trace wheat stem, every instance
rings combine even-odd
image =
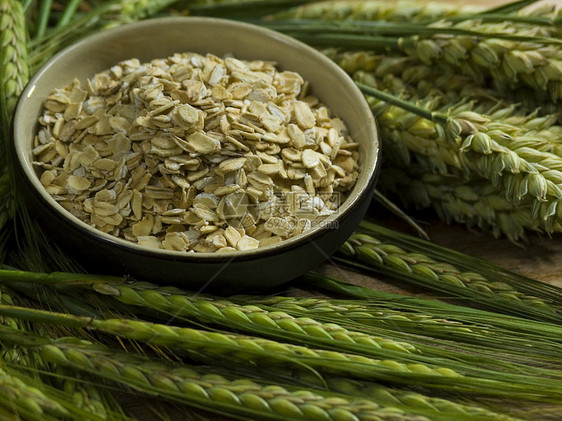
[[[36,38],[40,38],[43,37],[47,28],[49,18],[52,4],[52,0],[45,0],[41,1],[39,9],[35,35]]]
[[[0,272],[0,281],[16,281],[18,289],[25,285],[38,282],[51,285],[58,286],[57,292],[69,293],[90,301],[80,291],[85,288],[93,290],[104,297],[113,298],[121,303],[134,306],[138,309],[148,309],[162,316],[213,324],[235,330],[303,344],[315,344],[320,347],[338,350],[345,350],[368,356],[377,356],[382,349],[429,355],[442,356],[444,351],[432,347],[439,344],[426,341],[418,341],[416,336],[395,335],[390,326],[388,330],[374,330],[368,335],[359,333],[360,329],[353,328],[353,323],[347,323],[351,330],[344,329],[332,320],[328,323],[322,323],[311,318],[303,308],[295,316],[294,308],[289,306],[286,313],[283,307],[269,306],[267,302],[237,297],[236,302],[252,302],[251,305],[240,305],[230,300],[200,296],[194,297],[188,292],[173,287],[161,287],[144,282],[124,282],[118,278],[77,275],[61,273],[45,274],[5,270]],[[483,341],[493,339],[488,330],[473,332],[474,325],[467,326],[441,319],[434,321],[436,332],[443,332],[442,338],[458,333],[465,334],[470,331],[468,338],[472,340],[479,335],[483,336]],[[494,366],[497,361],[480,358],[471,364],[489,366]],[[403,319],[403,315],[390,312],[385,314],[389,322]],[[422,326],[428,326],[428,316],[414,316],[412,321],[423,321]],[[319,303],[319,312],[309,310],[314,317],[325,315],[322,311],[327,309]],[[418,349],[404,339],[430,345]],[[362,305],[356,302],[349,310],[350,314],[356,314],[357,308]],[[89,316],[96,313],[81,311],[81,304],[77,303],[80,314]],[[311,299],[301,299],[298,301],[310,306]],[[502,347],[513,341],[513,338],[501,342]],[[65,308],[70,308],[68,298],[65,298]],[[334,308],[341,310],[339,303],[334,303]],[[463,359],[463,355],[455,355],[455,359]],[[394,341],[380,335],[394,337]],[[326,305],[331,302],[319,300]],[[47,298],[54,294],[46,293]],[[534,337],[530,342],[537,343]],[[382,311],[376,308],[376,313]],[[411,333],[423,333],[419,331]]]
[[[515,420],[512,417],[468,404],[461,404],[451,400],[427,396],[416,392],[387,388],[374,383],[355,381],[343,378],[327,378],[325,380],[330,389],[338,393],[349,394],[355,396],[363,396],[368,399],[372,399],[379,403],[394,406],[400,408],[408,408],[417,407],[427,416],[437,420],[448,420],[452,419],[459,420],[465,417],[469,420],[504,421]],[[307,381],[314,381],[315,377],[307,376]]]
[[[348,241],[348,245],[343,248],[349,258],[363,263],[371,268],[420,286],[447,293],[491,309],[538,320],[560,323],[560,315],[562,310],[558,304],[561,294],[560,290],[530,279],[526,281],[521,277],[491,266],[479,266],[478,259],[463,261],[463,254],[448,253],[446,249],[431,248],[425,240],[409,241],[410,236],[403,235],[404,241],[396,240],[395,232],[385,233],[376,225],[363,222],[361,227],[367,232],[354,234]],[[461,264],[463,269],[459,269],[455,264]],[[374,236],[383,235],[382,240]]]
[[[336,322],[344,326],[366,332],[374,332],[388,335],[397,339],[409,334],[418,335],[419,343],[434,343],[423,338],[436,338],[440,344],[449,348],[478,353],[497,354],[497,359],[508,358],[528,365],[533,363],[525,362],[526,357],[538,360],[546,359],[552,364],[558,364],[562,361],[558,358],[562,349],[562,344],[553,342],[551,338],[547,338],[531,329],[515,329],[511,326],[502,324],[488,314],[474,314],[472,318],[465,314],[456,314],[457,308],[448,309],[436,314],[434,309],[424,309],[408,306],[402,308],[398,302],[396,310],[393,305],[401,296],[382,298],[378,301],[362,300],[343,300],[285,297],[242,297],[233,297],[233,301],[242,302],[252,301],[255,305],[270,311],[280,310],[296,316],[307,316],[323,322]],[[463,344],[476,345],[476,351],[470,345],[467,350]],[[316,275],[308,274],[307,279]]]
[[[550,46],[541,41],[523,40],[514,42],[498,39],[495,35],[488,38],[479,39],[473,38],[441,40],[433,39],[426,39],[416,42],[413,48],[406,46],[403,50],[410,55],[418,57],[427,63],[437,63],[444,62],[462,71],[466,66],[477,79],[481,80],[485,77],[490,77],[507,91],[517,86],[529,86],[541,95],[547,95],[555,102],[560,99],[562,92],[562,78],[560,49],[554,45]],[[472,21],[465,21],[454,26],[460,28],[469,28],[484,32],[495,32],[499,31],[507,33],[515,31],[519,34],[533,34],[538,28],[531,25],[527,26],[504,23],[496,24],[476,23]],[[442,53],[446,50],[456,50],[454,57]]]
[[[306,371],[297,369],[293,370],[282,368],[270,368],[266,372],[241,370],[226,366],[212,366],[211,370],[215,373],[226,377],[235,376],[249,377],[253,380],[260,383],[269,383],[273,381],[281,385],[314,389],[339,393],[349,396],[365,398],[383,405],[388,405],[408,411],[418,413],[436,421],[460,420],[473,421],[479,420],[484,421],[511,421],[515,419],[506,414],[493,412],[470,402],[465,401],[461,403],[448,399],[438,398],[406,390],[391,388],[374,383],[341,377],[325,377],[320,378]]]
[[[150,309],[156,313],[166,317],[172,317],[190,322],[194,319],[198,322],[208,323],[241,332],[258,335],[272,339],[332,350],[350,352],[369,357],[392,357],[402,360],[426,361],[421,355],[426,357],[447,358],[466,363],[472,366],[503,371],[516,371],[529,374],[543,374],[542,369],[535,370],[527,360],[517,367],[511,362],[504,363],[499,359],[481,357],[473,358],[465,347],[454,344],[450,345],[453,352],[445,351],[440,341],[421,340],[415,335],[396,334],[391,330],[371,328],[367,335],[354,327],[352,323],[348,324],[349,329],[344,329],[333,320],[328,323],[318,321],[302,313],[300,317],[293,317],[286,312],[252,305],[238,305],[230,301],[207,298],[195,299],[185,292],[179,291],[168,291],[164,288],[151,285],[129,283],[125,285],[94,284],[94,289],[99,292],[110,295],[120,302]],[[398,351],[393,356],[389,351]],[[443,360],[441,365],[448,365]]]
[[[56,28],[60,28],[64,27],[69,24],[72,20],[80,4],[80,0],[70,0],[67,4],[62,15],[60,17],[56,24]]]
[[[294,387],[284,387],[272,384],[268,385],[256,383],[248,379],[230,379],[211,373],[200,372],[197,367],[185,365],[168,365],[129,353],[117,352],[82,341],[77,341],[73,338],[64,338],[36,345],[34,337],[16,332],[3,331],[0,335],[29,347],[40,354],[44,358],[58,365],[88,372],[133,388],[139,391],[221,414],[244,419],[283,420],[306,420],[313,419],[338,421],[348,419],[366,420],[373,419],[401,421],[428,421],[425,417],[416,415],[397,408],[379,405],[374,401],[342,395]]]
[[[407,0],[389,1],[367,1],[358,2],[352,1],[345,1],[317,2],[283,11],[275,15],[275,19],[302,19],[335,20],[339,21],[346,20],[401,22],[421,22],[438,20],[461,14],[479,12],[480,8],[476,6],[452,5],[444,3],[425,3]]]
[[[454,305],[438,301],[422,299],[409,296],[387,293],[332,278],[313,272],[309,272],[303,278],[308,284],[320,290],[369,301],[379,306],[411,312],[420,313],[429,312],[432,316],[485,324],[515,332],[523,332],[527,334],[536,334],[548,341],[558,342],[562,332],[562,328],[558,325],[550,323],[533,321],[528,319],[464,307]]]
[[[445,186],[455,184],[466,193],[470,186],[477,185],[478,189],[488,193],[472,205],[460,199],[454,201],[441,197],[431,201],[427,195],[432,187],[426,183],[411,196],[423,207],[433,203],[440,216],[447,220],[454,218],[462,222],[471,222],[476,218],[495,218],[491,227],[496,233],[503,232],[512,240],[523,237],[525,228],[552,232],[560,227],[554,214],[557,208],[557,202],[539,203],[531,197],[519,197],[521,184],[506,181],[505,193],[496,185],[482,183],[479,175],[467,174],[471,167],[472,160],[464,153],[459,155],[448,141],[443,140],[439,126],[418,120],[411,114],[392,105],[369,98],[382,130],[386,166],[381,178],[381,185],[386,185],[389,190],[399,195],[403,192],[394,182],[393,174],[402,170],[419,184],[422,177],[443,181]],[[551,157],[560,155],[561,126],[555,126],[556,115],[539,116],[535,113],[525,114],[511,105],[504,107],[498,105],[500,97],[496,91],[480,89],[467,78],[448,71],[433,68],[406,57],[386,57],[367,52],[342,53],[326,51],[343,69],[372,85],[382,85],[403,96],[410,96],[410,106],[427,108],[425,115],[437,108],[445,110],[449,103],[458,102],[460,98],[474,98],[477,102],[470,102],[470,108],[461,108],[458,112],[478,112],[489,119],[489,129],[481,125],[478,129],[499,135],[503,130],[504,142],[522,155],[534,159],[541,154],[549,165],[555,165]],[[510,197],[511,202],[518,201],[518,207],[505,203],[504,193]],[[423,103],[413,103],[418,98],[424,98]],[[427,170],[444,175],[430,175]],[[493,212],[494,207],[500,210],[497,214]],[[555,177],[558,171],[548,173]],[[517,173],[510,180],[517,180]],[[415,165],[412,160],[418,161],[420,165]],[[489,158],[483,161],[488,166]],[[464,173],[458,172],[464,168]]]
[[[255,364],[261,367],[279,363],[306,367],[324,373],[337,374],[367,379],[375,379],[406,384],[420,384],[432,388],[449,388],[470,393],[482,393],[494,396],[515,396],[529,400],[548,401],[562,397],[562,383],[554,379],[546,379],[534,376],[526,376],[490,370],[477,369],[460,363],[455,363],[460,370],[475,375],[463,374],[448,367],[440,366],[445,360],[433,358],[437,364],[410,362],[401,362],[397,360],[377,360],[357,355],[291,345],[260,338],[218,333],[158,324],[138,320],[118,319],[99,320],[13,306],[0,306],[0,314],[32,321],[53,323],[69,327],[93,329],[124,338],[143,342],[148,344],[168,347],[175,352],[185,353],[195,359],[199,355],[206,357],[221,357],[240,364]],[[389,356],[395,356],[397,352],[387,351]],[[449,362],[447,366],[455,366],[454,362]],[[550,390],[544,390],[547,384]]]
[[[549,303],[537,297],[529,296],[512,289],[508,285],[497,282],[490,282],[484,277],[476,273],[462,272],[452,266],[433,260],[420,253],[414,252],[410,253],[396,246],[392,243],[382,242],[371,236],[360,234],[354,234],[348,241],[354,253],[351,259],[364,263],[363,269],[370,268],[377,272],[394,277],[419,286],[446,293],[450,296],[462,297],[466,300],[479,304],[485,308],[499,310],[506,313],[546,321],[559,321],[557,310],[550,307]],[[348,258],[341,258],[337,261],[348,262]]]

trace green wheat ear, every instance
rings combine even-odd
[[[372,400],[302,388],[258,383],[245,378],[231,379],[212,373],[206,373],[203,369],[196,366],[166,364],[129,353],[115,351],[71,338],[62,338],[42,344],[33,344],[33,336],[15,331],[4,331],[3,337],[10,336],[10,340],[21,343],[39,354],[45,359],[60,366],[91,373],[103,378],[114,381],[143,393],[162,397],[177,403],[182,403],[221,414],[260,419],[305,421],[311,419],[334,421],[353,419],[365,420],[376,419],[392,421],[428,421],[426,417],[417,414],[414,405],[411,411],[387,405],[382,405]]]
[[[2,106],[2,123],[4,130],[4,136],[7,136],[7,129],[9,125],[11,114],[19,97],[29,77],[29,70],[27,62],[27,36],[25,26],[25,19],[21,3],[17,1],[7,0],[0,3],[0,102]]]
[[[0,157],[0,163],[1,167],[0,176],[0,229],[14,216],[13,187],[11,177],[10,162],[6,159],[9,155],[9,130],[11,119],[17,100],[29,78],[29,71],[27,53],[27,37],[24,12],[21,3],[17,1],[8,0],[0,2],[0,121],[1,125],[0,134],[0,144],[2,153]]]
[[[374,1],[368,0],[359,2],[349,1],[317,2],[293,8],[279,13],[273,16],[277,19],[301,19],[334,20],[378,21],[399,22],[428,22],[465,14],[476,13],[483,9],[477,6],[456,5],[433,2],[423,2],[407,0],[391,1]]]

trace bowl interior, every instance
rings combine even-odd
[[[346,123],[351,135],[360,145],[360,174],[355,186],[337,212],[328,218],[324,226],[352,209],[354,204],[372,185],[378,163],[379,143],[375,121],[362,95],[347,75],[330,60],[310,47],[284,35],[256,26],[221,19],[176,17],[149,20],[100,33],[78,42],[55,56],[36,73],[24,91],[15,113],[14,122],[15,151],[20,165],[37,193],[63,217],[72,219],[72,223],[107,242],[111,242],[121,247],[145,248],[98,231],[66,212],[42,187],[32,163],[32,145],[44,99],[57,88],[63,88],[75,78],[83,81],[123,60],[137,57],[142,63],[157,58],[164,58],[178,52],[210,53],[221,57],[228,54],[240,59],[275,61],[281,69],[299,72],[310,84],[311,92],[330,108],[334,116],[339,116]],[[280,249],[318,234],[322,227],[314,227],[305,233],[272,246],[235,253],[241,255],[254,255],[268,249]],[[195,255],[155,249],[155,253],[184,255],[188,259],[193,259]],[[217,258],[217,253],[197,253],[197,258]]]

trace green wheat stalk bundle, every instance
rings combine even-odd
[[[308,316],[324,322],[334,322],[366,332],[383,332],[392,338],[416,337],[420,343],[433,343],[425,338],[436,338],[443,347],[477,353],[484,351],[494,358],[514,360],[524,364],[527,357],[537,362],[543,361],[550,365],[559,364],[562,345],[535,332],[532,327],[515,329],[508,325],[504,325],[490,314],[476,313],[471,321],[466,320],[468,315],[455,315],[454,308],[443,311],[443,315],[434,315],[435,310],[414,308],[401,309],[400,302],[405,297],[396,295],[392,297],[380,297],[381,303],[375,300],[342,300],[286,297],[282,296],[253,299],[261,308],[278,309],[294,315]],[[321,275],[311,273],[309,277],[315,276],[318,282]],[[244,302],[249,297],[241,297]],[[542,327],[552,329],[551,325]],[[513,319],[514,323],[521,321]]]
[[[489,88],[481,88],[467,77],[454,72],[425,65],[418,60],[402,56],[385,56],[366,51],[352,52],[342,52],[327,50],[326,54],[340,65],[346,72],[367,84],[380,89],[384,89],[393,94],[411,102],[421,102],[427,105],[429,111],[435,113],[441,110],[446,113],[447,108],[461,108],[458,112],[467,113],[471,111],[485,115],[496,124],[495,129],[505,131],[504,135],[511,135],[510,144],[517,149],[531,147],[539,151],[557,154],[560,150],[561,128],[556,124],[556,116],[551,114],[541,115],[516,106],[502,99],[501,93]],[[427,154],[431,152],[421,136],[435,133],[429,122],[420,121],[423,117],[414,115],[399,127],[413,126],[411,135],[415,136],[409,144],[407,137],[403,140],[413,149],[417,142],[421,144],[415,152],[423,155],[424,146]],[[460,168],[459,160],[447,162],[446,156],[452,145],[445,143],[439,144],[444,156],[440,159],[453,168]],[[464,98],[471,100],[469,109],[458,107]],[[466,125],[473,123],[472,131],[482,126],[470,121],[460,123]],[[433,164],[443,172],[447,171],[447,167],[442,164]],[[388,121],[394,117],[391,111],[382,110],[381,112],[389,112]],[[486,116],[479,117],[473,116],[479,120],[486,120]],[[439,160],[439,156],[432,156],[432,160]],[[385,122],[385,114],[379,117]],[[434,143],[441,139],[432,139]],[[437,132],[434,137],[443,133]]]
[[[389,1],[385,0],[369,0],[355,1],[338,0],[334,1],[319,1],[289,9],[276,14],[272,18],[279,20],[325,20],[378,21],[413,23],[429,23],[442,20],[449,21],[462,21],[476,17],[484,21],[503,21],[507,19],[519,21],[518,15],[523,15],[523,22],[533,22],[540,25],[552,25],[557,17],[556,8],[551,5],[545,5],[528,10],[525,7],[534,4],[537,0],[522,0],[514,1],[488,9],[475,5],[461,5],[435,1],[427,2],[408,0]],[[529,16],[539,18],[534,20],[528,20]]]
[[[559,305],[561,292],[558,288],[508,272],[485,262],[432,244],[428,241],[416,238],[363,221],[360,226],[361,230],[350,238],[340,251],[352,261],[362,262],[364,266],[420,286],[448,294],[491,309],[544,321],[559,323],[562,310]]]
[[[328,3],[301,7],[288,16],[289,20],[278,20],[272,27],[288,32],[308,42],[316,44],[345,46],[351,49],[363,48],[401,51],[434,66],[453,67],[466,73],[482,84],[490,77],[498,87],[507,86],[511,88],[522,84],[530,87],[544,98],[548,92],[550,100],[557,101],[559,88],[558,25],[558,11],[553,7],[541,9],[536,13],[510,16],[505,13],[498,15],[492,10],[469,16],[453,18],[451,23],[447,18],[441,21],[416,23],[415,10],[413,18],[407,25],[385,25],[384,13],[372,22],[367,14],[353,14],[351,6],[337,2],[333,6]],[[343,17],[336,25],[326,25],[330,11]],[[307,20],[300,17],[307,15],[306,8],[317,7],[318,13],[312,12]],[[382,9],[386,6],[392,11],[396,5],[383,2],[377,6]],[[401,14],[410,11],[406,8],[395,12],[398,22]],[[441,6],[442,13],[446,14],[446,7]],[[385,21],[393,22],[394,15]]]
[[[541,370],[534,370],[533,363],[520,358],[524,353],[512,355],[504,350],[491,358],[479,356],[475,358],[471,355],[480,352],[471,347],[457,343],[447,344],[451,351],[446,352],[441,341],[427,338],[420,340],[419,336],[424,330],[418,330],[416,335],[398,334],[392,329],[376,328],[372,326],[363,333],[351,323],[345,328],[332,319],[329,323],[317,320],[304,312],[298,317],[293,316],[287,312],[255,305],[240,305],[228,300],[210,297],[193,297],[190,293],[175,288],[161,287],[145,283],[123,282],[106,283],[98,279],[92,284],[83,283],[77,291],[75,287],[64,287],[51,294],[69,293],[80,296],[88,302],[92,302],[94,298],[84,292],[85,288],[94,290],[102,301],[110,307],[112,300],[127,305],[127,311],[134,313],[146,311],[148,316],[167,320],[171,317],[177,322],[192,324],[201,323],[276,340],[340,351],[350,352],[370,357],[387,357],[393,352],[395,357],[405,361],[414,360],[424,362],[424,357],[451,358],[476,367],[491,368],[501,371],[517,371],[531,375],[535,373],[542,374]],[[458,323],[451,323],[453,329],[459,329]],[[448,327],[445,320],[440,326]]]
[[[123,338],[161,347],[165,346],[175,353],[198,359],[221,358],[230,363],[254,367],[267,367],[278,364],[308,368],[321,373],[348,376],[370,380],[380,380],[403,384],[417,384],[434,389],[448,388],[469,393],[493,396],[514,397],[532,401],[557,401],[562,395],[562,381],[552,378],[482,369],[450,360],[425,357],[423,361],[433,361],[433,363],[420,363],[418,358],[395,358],[399,352],[385,351],[390,359],[374,359],[354,354],[310,348],[254,337],[205,331],[130,319],[112,319],[102,320],[13,306],[0,306],[0,314],[37,322],[43,322],[73,328],[86,328]]]
[[[235,301],[209,296],[194,295],[178,288],[159,286],[144,282],[124,281],[119,278],[88,276],[60,273],[45,274],[6,270],[1,270],[0,275],[2,282],[16,283],[19,290],[23,285],[36,284],[57,286],[56,291],[48,290],[42,298],[69,294],[90,303],[95,301],[83,292],[94,291],[105,305],[111,307],[112,302],[125,303],[128,312],[135,313],[146,311],[147,316],[196,323],[203,323],[237,331],[301,344],[314,345],[328,349],[343,350],[369,356],[378,356],[377,352],[395,351],[406,353],[443,356],[439,341],[419,340],[418,336],[397,335],[389,325],[385,330],[382,322],[379,331],[372,326],[368,335],[360,332],[365,328],[355,329],[347,317],[343,317],[349,327],[345,329],[332,318],[328,323],[322,322],[325,308],[321,304],[319,309],[310,307],[312,299],[297,299],[310,309],[309,314],[300,306],[296,314],[293,307],[280,307],[248,297],[244,300],[238,296]],[[436,332],[441,332],[440,338],[468,332],[471,339],[482,337],[481,344],[498,338],[499,331],[494,338],[489,328],[436,318],[430,321],[427,315],[398,314],[393,310],[382,313],[388,322],[411,316],[414,322],[421,322],[420,327],[427,326],[432,321]],[[465,357],[472,364],[490,367],[497,365],[499,361],[480,357],[475,360],[459,354],[453,357],[462,361]],[[348,309],[350,315],[357,313],[364,304],[351,302],[342,307],[340,303],[334,303],[334,309]],[[500,349],[513,342],[517,336],[513,335],[501,342]],[[364,312],[375,317],[382,309],[371,309]],[[67,297],[58,308],[70,308]],[[525,345],[519,355],[532,351]],[[283,305],[289,297],[276,297]],[[46,301],[50,307],[57,308],[56,299],[53,303]],[[459,344],[448,344],[452,348],[459,348]],[[537,337],[527,340],[536,344]],[[81,312],[82,316],[96,314]],[[327,304],[331,301],[315,300]],[[414,333],[426,332],[424,328]],[[521,331],[516,334],[521,339]],[[118,312],[121,306],[115,306]],[[418,349],[417,343],[423,345]]]
[[[47,421],[87,419],[93,421],[133,421],[120,412],[116,412],[109,409],[100,410],[94,411],[90,408],[77,404],[76,399],[67,391],[58,389],[37,377],[32,377],[23,371],[31,368],[24,366],[13,367],[6,365],[0,368],[0,409],[5,409],[12,412],[14,418],[2,418],[2,419],[35,421],[36,420],[43,420]],[[32,352],[28,347],[25,351],[32,354],[35,359],[42,359],[46,361],[40,354]],[[34,335],[15,329],[4,327],[10,331],[19,332],[23,335]],[[10,343],[18,347],[19,344]]]
[[[158,295],[172,295],[172,292],[179,292],[179,290],[172,288],[165,288],[153,286],[151,288],[158,288],[158,291],[154,291],[146,297],[146,304],[155,309],[159,306],[165,308],[162,304],[166,299],[163,297],[158,297]],[[119,280],[113,279],[114,286],[107,284],[110,278],[101,278],[89,277],[91,282],[95,282],[93,285],[96,289],[105,293],[117,296],[117,292],[121,289],[114,283]],[[135,284],[127,283],[123,290],[125,296],[123,300],[127,303],[131,301],[140,304],[145,301],[139,297],[137,293],[126,292],[131,287],[135,288]],[[202,321],[216,320],[216,314],[218,313],[216,309],[216,304],[207,299],[200,301],[208,304],[202,307],[205,311],[205,313],[214,317],[198,319]],[[70,274],[61,274],[60,280],[67,284],[79,284],[88,278],[87,276]],[[179,300],[177,298],[172,301],[181,307],[185,305],[187,299]],[[151,285],[139,284],[137,290],[147,289]],[[269,326],[271,323],[264,323],[268,318],[265,314],[260,320],[265,324]],[[36,273],[38,281],[41,277],[45,283],[47,277]],[[51,277],[54,279],[58,276],[54,273]],[[225,312],[225,314],[231,315],[236,313]],[[160,290],[164,292],[164,294],[160,294]],[[242,328],[239,324],[238,329]],[[168,304],[168,310],[171,304]],[[217,306],[220,308],[223,306]],[[186,295],[185,291],[183,294]]]
[[[513,420],[511,416],[494,412],[468,403],[463,404],[447,399],[432,397],[411,391],[385,387],[376,383],[366,382],[335,377],[326,377],[319,381],[317,377],[305,373],[291,372],[290,376],[321,387],[323,382],[335,392],[353,396],[362,396],[367,399],[371,399],[381,404],[388,405],[404,409],[419,408],[424,414],[432,419],[452,419],[459,420],[465,417],[470,420],[502,420],[506,421]]]
[[[491,230],[496,234],[503,233],[512,240],[523,238],[525,229],[553,231],[558,228],[557,218],[551,213],[557,206],[556,202],[538,203],[528,198],[520,198],[522,192],[529,192],[529,178],[520,181],[517,173],[503,186],[498,186],[496,161],[505,156],[505,161],[519,159],[513,171],[519,171],[520,158],[496,144],[485,147],[482,152],[489,155],[482,163],[491,182],[482,181],[481,166],[475,167],[474,160],[446,139],[440,126],[398,105],[370,98],[380,125],[386,154],[386,166],[381,179],[381,185],[386,190],[407,198],[418,207],[433,206],[444,220],[453,220]],[[561,128],[555,124],[557,116],[526,113],[512,105],[502,106],[501,97],[495,90],[479,88],[465,76],[433,68],[406,57],[387,57],[368,52],[340,53],[328,50],[328,54],[345,70],[367,85],[387,89],[402,98],[409,96],[409,104],[419,111],[423,107],[427,114],[451,113],[449,107],[464,97],[473,101],[454,108],[456,115],[472,117],[480,122],[491,121],[488,132],[467,136],[467,142],[487,140],[486,133],[503,138],[502,142],[525,157],[544,157],[549,166],[560,153]],[[395,177],[401,171],[418,186],[412,194],[403,194],[405,181]],[[458,192],[454,197],[444,194],[434,187],[441,182],[441,191],[449,185]],[[461,118],[461,123],[468,129],[475,130],[475,123]],[[547,172],[555,178],[558,170]],[[493,149],[500,152],[493,159]],[[471,199],[464,200],[462,195],[469,195]],[[413,159],[418,162],[418,166],[412,164]],[[485,130],[480,123],[478,130]],[[401,182],[397,186],[393,180]]]
[[[525,318],[514,316],[446,303],[441,301],[431,300],[398,294],[383,292],[330,277],[314,272],[310,272],[301,277],[306,284],[318,291],[361,300],[368,303],[369,311],[376,312],[379,308],[396,310],[409,319],[408,312],[425,317],[440,318],[467,323],[473,323],[501,330],[506,329],[516,335],[520,332],[524,333],[527,342],[533,342],[533,334],[536,340],[540,340],[541,337],[555,345],[562,333],[562,329],[559,325],[547,322],[539,322]],[[262,297],[256,302],[266,304],[271,303],[277,303],[277,298]],[[385,228],[379,227],[383,232]]]
[[[560,136],[550,132],[557,119],[556,115],[560,108],[554,104],[547,101],[536,101],[527,89],[519,89],[511,92],[507,95],[489,86],[482,86],[468,76],[460,73],[454,69],[438,67],[425,64],[415,57],[409,57],[398,53],[382,54],[367,50],[349,51],[332,48],[320,50],[326,55],[333,60],[343,69],[351,75],[359,71],[373,73],[376,78],[381,78],[390,73],[398,77],[401,82],[400,88],[404,94],[421,99],[431,93],[439,96],[443,105],[459,102],[463,98],[477,101],[477,105],[480,110],[493,109],[498,110],[498,102],[505,106],[506,111],[501,116],[507,124],[518,125],[524,125],[526,129],[539,131],[547,138],[542,141],[537,137],[535,146],[540,147],[548,143],[559,147]]]
[[[399,407],[379,404],[371,399],[302,388],[259,383],[243,378],[228,378],[205,370],[196,366],[167,364],[130,353],[116,351],[72,338],[62,338],[55,340],[42,339],[16,330],[0,329],[0,338],[26,346],[47,360],[60,366],[90,373],[102,378],[116,382],[145,394],[153,395],[213,412],[238,418],[249,418],[276,420],[333,420],[354,419],[365,420],[369,419],[423,421],[429,420],[421,414],[430,410],[403,404]],[[458,413],[462,420],[463,413]]]
[[[382,115],[379,120],[386,130],[385,134],[390,137],[394,133],[408,131],[413,140],[428,134],[441,143],[440,153],[444,155],[443,161],[449,166],[444,171],[451,172],[461,169],[468,175],[473,174],[490,179],[493,184],[503,186],[510,200],[515,204],[528,195],[540,201],[558,200],[559,181],[558,175],[562,159],[550,150],[541,150],[540,144],[545,142],[539,134],[535,128],[513,125],[512,107],[492,109],[485,113],[476,107],[477,102],[442,103],[442,98],[432,93],[421,99],[427,107],[421,107],[415,104],[416,98],[410,100],[402,86],[397,86],[398,81],[393,77],[378,79],[369,73],[358,71],[353,75],[366,94],[378,95],[378,91],[369,88],[381,88],[401,97],[403,103],[398,103],[394,106],[401,109],[406,101],[412,108],[402,113],[409,118],[402,122],[391,122],[390,116]],[[376,112],[387,107],[378,99],[368,98]],[[551,142],[558,143],[559,129],[554,125]],[[546,133],[552,127],[545,127],[540,131]],[[394,134],[393,140],[398,144],[398,140]],[[531,148],[536,144],[540,145],[537,149]]]
[[[280,385],[303,387],[333,392],[372,400],[381,405],[395,407],[400,409],[425,415],[431,419],[444,421],[453,418],[458,421],[466,418],[470,420],[492,421],[497,420],[512,421],[513,419],[509,414],[495,412],[466,400],[456,401],[453,396],[447,399],[430,396],[409,390],[392,388],[371,382],[341,377],[324,376],[320,377],[305,370],[281,368],[270,368],[266,371],[254,371],[240,370],[225,366],[213,366],[208,368],[216,374],[227,377],[236,376],[248,377],[257,382],[264,383],[274,381]]]
[[[561,195],[562,158],[554,153],[535,149],[529,146],[538,137],[535,130],[526,131],[522,128],[505,123],[489,114],[481,114],[473,110],[473,102],[434,109],[427,98],[423,106],[409,102],[393,106],[389,109],[381,99],[369,98],[370,102],[379,116],[379,122],[383,128],[383,135],[395,156],[409,156],[411,146],[420,149],[426,146],[425,153],[415,155],[419,162],[436,172],[448,174],[448,167],[453,176],[468,178],[475,177],[488,179],[495,187],[500,188],[513,206],[529,206],[532,225],[522,228],[533,228],[537,226],[548,232],[559,229],[561,218],[558,212]],[[377,84],[369,75],[357,72],[356,76],[364,92],[389,100],[391,96],[370,88]],[[412,145],[419,138],[426,139],[424,143]],[[418,117],[424,113],[423,121]],[[434,156],[439,156],[441,160],[435,160]],[[447,142],[446,137],[454,139]],[[410,111],[404,109],[411,106]]]
[[[65,372],[59,375],[65,379],[61,385],[54,381],[48,381],[39,374],[49,372],[51,368],[38,354],[29,352],[27,348],[16,345],[9,345],[3,344],[2,351],[2,358],[7,366],[28,370],[33,377],[18,380],[22,382],[32,383],[41,390],[48,392],[51,400],[55,402],[64,402],[64,407],[70,409],[65,411],[65,416],[58,414],[60,419],[69,419],[71,411],[81,415],[91,414],[94,419],[121,420],[126,419],[119,415],[121,410],[113,399],[109,399],[105,391],[93,385],[70,376],[65,376]],[[34,329],[30,324],[16,318],[2,317],[0,323],[5,326],[22,331],[29,331]],[[0,304],[12,306],[16,303],[12,298],[11,291],[7,291],[3,285],[0,289]],[[52,334],[42,329],[37,331],[44,336]],[[58,374],[50,373],[48,377],[52,377],[58,380]],[[31,419],[37,419],[37,410]],[[32,396],[28,398],[33,404]],[[65,299],[62,303],[69,303]],[[18,413],[22,412],[20,407]],[[37,399],[38,404],[42,403]],[[43,415],[48,417],[47,413]]]
[[[460,70],[465,71],[477,80],[483,80],[487,77],[491,77],[497,89],[507,92],[523,86],[529,86],[540,98],[548,98],[556,103],[562,96],[562,53],[558,45],[549,45],[541,42],[501,40],[496,38],[480,39],[467,37],[443,38],[432,38],[415,40],[411,46],[405,47],[403,51],[410,55],[418,58],[428,64],[452,66]],[[453,28],[475,30],[485,33],[510,33],[517,31],[518,35],[534,35],[538,32],[536,27],[522,28],[508,22],[498,23],[480,23],[470,20],[456,24]],[[558,34],[553,31],[553,37]]]

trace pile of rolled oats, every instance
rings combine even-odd
[[[350,139],[344,123],[316,98],[307,94],[307,84],[298,73],[277,70],[275,63],[184,53],[142,64],[136,59],[127,60],[81,84],[78,80],[63,89],[58,89],[46,99],[33,151],[42,185],[63,207],[84,222],[104,232],[146,246],[170,250],[204,252],[246,250],[270,245],[299,234],[336,211],[344,195],[355,183],[358,173],[358,145]]]

